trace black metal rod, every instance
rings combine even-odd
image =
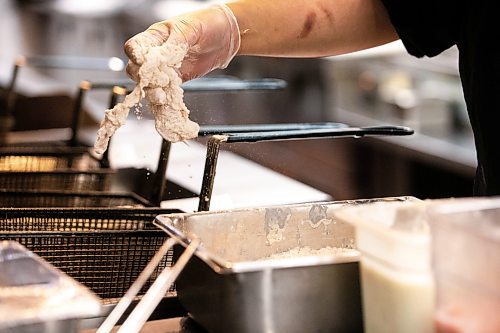
[[[266,124],[233,125],[204,125],[200,127],[198,136],[204,136],[222,134],[240,133],[257,132],[263,132],[286,131],[297,130],[320,129],[326,129],[347,128],[346,124],[331,122],[318,122],[316,123],[288,123]]]
[[[15,105],[16,96],[15,93],[15,87],[19,73],[20,68],[26,63],[24,57],[18,57],[16,61],[12,70],[12,75],[7,88],[5,99],[5,111],[7,116],[12,116]]]
[[[199,202],[198,211],[208,211],[210,206],[216,172],[217,162],[220,149],[221,143],[226,141],[227,137],[228,136],[216,135],[209,139],[207,146],[207,151],[205,164],[202,185],[199,198]]]
[[[336,128],[326,129],[313,129],[281,131],[263,132],[233,133],[227,134],[227,143],[249,142],[270,141],[296,140],[301,139],[333,138],[344,137],[384,136],[404,136],[414,134],[413,130],[407,127],[393,126],[378,126],[376,127],[363,127],[359,128],[355,127]]]
[[[70,146],[78,146],[78,136],[79,124],[81,115],[83,100],[85,95],[88,90],[92,88],[92,84],[87,81],[82,81],[79,85],[78,93],[75,99],[72,116],[71,127],[72,135],[70,141]]]
[[[162,138],[162,143],[161,148],[160,155],[156,171],[154,176],[152,189],[150,197],[150,201],[159,206],[163,198],[163,194],[165,189],[166,183],[166,174],[168,163],[171,146],[170,142]]]

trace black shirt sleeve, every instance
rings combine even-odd
[[[436,55],[456,44],[459,40],[461,25],[461,13],[463,5],[461,0],[382,0],[382,1],[397,32],[408,52],[412,55],[419,57],[427,56],[431,57]]]

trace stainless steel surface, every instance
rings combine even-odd
[[[176,262],[172,267],[165,268],[159,275],[155,281],[145,294],[129,316],[125,321],[118,331],[124,333],[135,333],[139,332],[157,306],[180,274],[199,246],[200,240],[195,238],[191,240],[190,244],[185,249]],[[175,238],[173,242],[169,243],[162,256],[175,245]]]
[[[116,305],[113,310],[102,324],[97,331],[97,333],[101,333],[110,332],[120,319],[130,305],[136,298],[141,289],[151,276],[163,258],[176,242],[173,238],[168,238],[159,249],[124,295]],[[155,306],[159,304],[155,304]]]
[[[169,292],[160,302],[151,316],[150,315],[149,321],[155,321],[181,317],[185,317],[187,313],[178,300],[175,294]],[[86,318],[81,321],[80,326],[81,330],[90,330],[94,333],[115,307],[117,303],[108,303],[103,305],[103,310],[99,315]],[[135,307],[139,302],[138,298],[132,302],[131,306],[127,309],[126,314],[127,316]],[[120,325],[123,321],[119,321]]]
[[[78,320],[85,317],[95,315],[100,312],[101,305],[99,299],[87,289],[16,242],[2,241],[0,245],[0,332],[59,333],[65,333],[78,332]]]
[[[414,200],[410,197],[301,204],[216,212],[202,212],[190,214],[173,214],[158,216],[155,223],[186,247],[192,234],[201,239],[201,245],[176,282],[177,293],[180,301],[194,319],[211,332],[362,332],[362,322],[358,262],[358,257],[324,256],[294,257],[281,259],[261,260],[271,255],[284,252],[299,246],[308,246],[316,250],[326,247],[353,248],[355,243],[354,230],[348,225],[335,221],[332,216],[334,210],[345,205],[354,205],[377,201],[399,201]]]

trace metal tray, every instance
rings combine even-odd
[[[176,280],[177,295],[180,301],[194,319],[211,332],[323,332],[359,332],[363,331],[360,292],[358,256],[318,255],[278,259],[260,260],[271,255],[306,246],[316,250],[326,247],[355,248],[354,230],[351,226],[334,220],[332,211],[346,205],[355,205],[378,201],[398,201],[417,200],[411,197],[388,198],[303,204],[214,212],[201,212],[190,214],[173,214],[158,216],[154,223],[182,245],[174,248],[174,261],[192,239],[201,239],[201,245]]]

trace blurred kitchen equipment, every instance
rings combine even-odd
[[[57,69],[88,70],[121,71],[125,66],[124,62],[120,59],[116,57],[103,58],[83,57],[55,56],[33,56],[29,57],[23,56],[18,56],[14,64],[12,71],[11,79],[6,90],[4,98],[4,107],[0,118],[4,124],[2,128],[4,133],[8,133],[14,124],[14,109],[16,98],[16,85],[18,77],[20,73],[20,69],[27,66],[42,69],[48,69],[53,68]],[[70,143],[75,146],[78,127],[78,121],[80,117],[80,112],[82,99],[85,92],[92,88],[92,84],[83,82],[80,85],[79,93],[76,100],[71,124],[72,136]],[[5,124],[11,125],[8,129]],[[94,88],[106,88],[97,86]]]
[[[16,242],[6,241],[0,241],[0,332],[35,333],[64,333],[79,332],[79,319],[99,314],[101,310],[101,305],[98,298],[87,289]]]
[[[379,202],[361,206],[347,206],[334,212],[334,216],[338,221],[353,225],[356,230],[356,243],[361,255],[360,261],[363,308],[363,313],[366,333],[395,332],[403,333],[407,332],[434,333],[433,317],[434,303],[434,285],[432,277],[430,254],[430,247],[431,237],[425,215],[426,203],[413,200],[405,202]]]
[[[87,190],[107,190],[111,188],[113,170],[99,168],[104,167],[109,167],[108,155],[103,155],[101,159],[91,152],[89,147],[80,146],[77,139],[82,107],[82,103],[85,93],[91,89],[107,89],[112,90],[110,102],[110,107],[114,106],[118,95],[126,92],[122,88],[92,83],[88,81],[82,81],[79,86],[79,91],[74,105],[72,125],[72,137],[68,143],[69,147],[52,142],[26,144],[22,146],[11,145],[4,147],[0,147],[0,171],[4,180],[1,188],[8,189],[36,189],[41,190],[53,188],[54,184],[49,181],[53,181],[62,184],[61,189],[78,191],[82,190],[81,186],[85,184]],[[99,185],[100,181],[109,183],[104,186]]]
[[[0,148],[0,179],[4,180],[1,187],[5,190],[17,191],[14,197],[7,200],[17,203],[13,206],[31,207],[19,203],[22,198],[22,190],[45,192],[44,197],[37,198],[34,203],[32,193],[26,193],[26,201],[32,200],[33,207],[45,207],[48,202],[59,202],[62,207],[73,207],[75,197],[78,204],[83,203],[78,192],[113,191],[130,192],[129,196],[132,201],[141,204],[147,200],[159,205],[164,195],[166,183],[169,187],[180,188],[176,184],[166,181],[161,171],[166,162],[160,157],[158,168],[161,177],[149,177],[150,172],[142,169],[126,170],[105,169],[109,166],[109,157],[107,152],[99,159],[96,155],[91,153],[91,148],[79,146],[77,136],[84,96],[91,89],[111,90],[110,108],[116,104],[119,98],[126,93],[126,89],[109,82],[99,82],[81,81],[73,110],[72,137],[68,143],[71,147],[57,145],[45,143],[41,147],[37,144],[29,146],[10,146]],[[85,62],[75,64],[66,60],[59,64],[60,59],[56,57],[34,57],[32,61],[43,66],[76,67],[85,67]],[[56,188],[65,192],[72,199],[67,202],[61,201],[59,196],[54,196],[55,193],[48,193],[54,188],[54,184],[58,184]],[[93,204],[101,205],[105,201],[102,196],[92,198],[87,193],[86,198]],[[167,192],[174,196],[184,195],[191,196],[185,190],[181,189],[175,193]],[[109,202],[116,202],[116,198],[111,199],[112,194],[108,193]],[[164,157],[166,146],[161,148],[160,155]],[[141,199],[132,192],[136,192],[148,199]],[[99,65],[91,62],[90,66]],[[88,61],[93,60],[84,58]]]
[[[326,332],[362,332],[361,298],[359,284],[358,253],[354,248],[354,228],[348,224],[340,222],[333,218],[333,211],[345,206],[353,206],[374,202],[403,202],[414,199],[406,197],[311,203],[224,211],[161,215],[156,218],[155,224],[184,247],[188,246],[194,238],[200,238],[201,244],[176,281],[177,294],[180,301],[196,321],[211,332],[304,332],[312,330]],[[311,250],[311,255],[300,257],[292,254],[288,257],[276,258],[270,257],[297,248],[305,248]],[[320,255],[315,251],[330,247],[337,252]],[[174,263],[180,252],[178,245],[174,249]]]

